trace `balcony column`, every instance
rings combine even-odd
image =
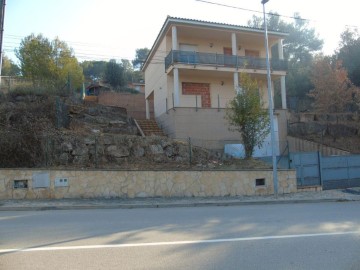
[[[150,99],[146,98],[146,119],[148,119],[149,121],[150,117],[150,111],[149,100]]]
[[[286,92],[285,76],[281,76],[280,80],[281,90],[282,110],[283,109],[287,109]],[[284,60],[283,47],[283,40],[281,39],[278,43],[278,50],[279,58],[280,60]]]
[[[174,78],[174,102],[173,107],[178,107],[180,104],[180,96],[179,91],[180,93],[179,86],[179,73],[178,68],[175,67],[173,70]]]
[[[236,34],[234,33],[231,34],[232,48],[232,54],[233,56],[237,56],[237,45]],[[238,94],[240,89],[239,84],[239,79],[238,72],[234,72],[233,77],[234,83],[234,87],[236,94]]]
[[[241,90],[239,84],[239,77],[237,72],[234,72],[234,76],[233,74],[234,80],[234,87],[236,94],[239,94],[240,90]]]
[[[178,107],[180,103],[180,96],[179,91],[180,93],[179,86],[179,73],[178,68],[175,67],[173,70],[174,80],[174,91],[173,89],[174,99],[173,97],[174,102],[173,107]],[[176,26],[172,26],[172,50],[178,50],[177,30]]]
[[[176,26],[172,26],[172,50],[178,50],[178,45],[177,34],[177,30]]]

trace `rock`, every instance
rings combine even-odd
[[[150,145],[150,150],[152,154],[156,155],[163,154],[164,152],[164,151],[161,145],[157,144],[158,145]]]
[[[95,155],[99,156],[104,154],[104,147],[102,145],[98,145],[95,149],[95,147],[91,147],[89,150],[89,154],[93,155],[97,154]]]
[[[113,142],[113,138],[111,137],[103,137],[103,144],[106,145],[111,145]]]
[[[110,126],[118,126],[116,127],[122,126],[126,124],[126,122],[119,120],[113,120],[115,121],[111,121],[109,122]]]
[[[188,157],[189,155],[189,147],[184,145],[179,145],[178,150],[178,154],[183,157]]]
[[[100,130],[98,129],[92,129],[91,132],[95,134],[99,134],[100,132]]]
[[[69,142],[63,142],[61,145],[61,150],[64,152],[71,152],[73,149],[73,147],[71,143]]]
[[[18,95],[17,97],[16,95],[15,101],[17,102],[21,102],[26,100],[27,99],[23,96]]]
[[[90,145],[95,144],[95,138],[86,138],[85,137],[84,142],[86,145]]]
[[[66,153],[62,153],[59,157],[59,161],[61,165],[67,165],[69,162],[69,155]]]
[[[75,164],[82,165],[86,164],[89,160],[88,156],[87,155],[83,155],[81,156],[75,156],[73,162]]]
[[[111,156],[116,157],[114,158],[119,158],[126,157],[130,155],[129,149],[128,148],[123,146],[118,146],[112,145],[107,148],[107,153]]]
[[[169,146],[165,148],[165,153],[167,157],[173,157],[175,155],[173,147]]]
[[[159,163],[164,162],[165,158],[163,155],[155,155],[153,158],[154,161]]]
[[[145,151],[143,147],[138,146],[134,148],[133,151],[135,157],[143,157],[145,155]]]
[[[74,156],[83,156],[88,154],[88,150],[85,146],[84,148],[77,148],[73,150],[71,154]]]
[[[165,140],[161,140],[160,145],[161,143],[162,148],[164,148],[164,149],[170,146],[171,146],[171,142],[166,139]]]
[[[208,163],[207,166],[208,168],[213,169],[216,167],[215,164],[211,163]]]

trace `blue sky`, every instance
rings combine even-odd
[[[167,15],[186,18],[245,25],[254,13],[247,11],[217,6],[194,0],[132,0],[128,1],[120,0],[7,0],[4,29],[4,48],[5,54],[16,60],[13,52],[23,38],[31,33],[42,34],[50,39],[58,37],[68,43],[73,49],[79,60],[107,60],[111,58],[133,60],[136,48],[151,47]],[[292,15],[296,12],[300,12],[301,17],[311,19],[310,25],[315,27],[319,36],[325,40],[324,49],[325,54],[330,54],[337,48],[340,34],[344,29],[345,25],[360,26],[357,16],[358,10],[358,3],[354,0],[333,1],[295,0],[270,0],[266,5],[267,11],[275,11],[283,15]],[[210,1],[253,10],[262,11],[261,0],[208,0]]]

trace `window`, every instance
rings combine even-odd
[[[179,48],[181,51],[196,52],[198,51],[198,46],[193,44],[181,44],[180,43]]]

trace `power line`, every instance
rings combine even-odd
[[[195,1],[204,3],[206,4],[210,4],[225,7],[235,9],[252,12],[255,13],[263,14],[263,12],[261,11],[249,9],[239,7],[230,5],[223,4],[215,2],[202,0],[195,0]],[[312,21],[310,19],[306,19],[304,18],[291,16],[268,12],[269,13],[265,13],[268,15],[282,17],[293,19],[308,21]]]
[[[264,13],[261,11],[244,8],[239,7],[210,1],[202,0],[195,0],[195,1],[213,5],[220,6],[228,8],[241,10],[256,13],[258,13],[262,15]],[[299,16],[300,17],[285,15],[280,14],[276,13],[268,12],[265,14],[272,16],[283,17],[285,18],[299,20],[311,22],[316,22],[318,23],[322,21],[311,19],[303,18]],[[343,26],[348,27],[357,28],[360,26],[350,25],[346,25],[346,24]]]

